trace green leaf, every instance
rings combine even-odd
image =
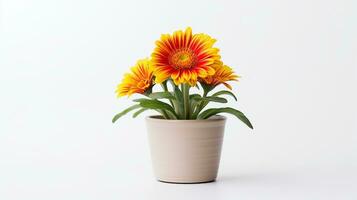
[[[190,98],[190,102],[192,107],[196,106],[200,101],[201,103],[202,97],[198,94],[191,94],[189,98]]]
[[[193,119],[197,118],[197,116],[202,109],[206,106],[207,106],[209,102],[227,103],[228,102],[225,98],[209,96],[210,97],[206,97],[196,96],[192,95],[192,101],[191,105],[194,109],[195,108],[194,112],[192,116]]]
[[[206,119],[210,117],[219,113],[228,113],[234,115],[238,118],[250,128],[253,129],[253,127],[252,125],[246,116],[240,111],[232,108],[226,107],[224,108],[216,108],[208,109],[202,112],[197,118],[198,119]]]
[[[183,102],[183,95],[180,89],[176,86],[175,85],[174,92],[176,98],[179,102]]]
[[[146,100],[151,100],[147,98],[138,98],[140,99],[136,99],[132,100],[135,102],[139,102],[139,103]]]
[[[224,95],[228,95],[232,96],[235,100],[236,102],[237,100],[237,98],[232,92],[225,90],[221,91],[220,91],[213,94],[214,95],[211,95],[216,97],[217,96]]]
[[[201,95],[197,94],[191,94],[189,98],[190,98],[190,101],[195,100],[201,99],[202,98]]]
[[[167,112],[168,118],[171,119],[178,119],[178,116],[173,112]]]
[[[144,108],[151,109],[158,109],[170,112],[171,114],[177,118],[177,116],[173,109],[169,104],[162,102],[158,100],[142,99],[140,101],[140,106]]]
[[[200,100],[202,99],[201,95],[197,94],[191,94],[189,98],[190,98],[191,109],[192,113],[192,117],[196,116],[194,114],[198,106],[201,101]]]
[[[206,101],[217,102],[222,103],[226,103],[228,102],[225,98],[210,96],[209,97],[205,97],[201,98],[201,100]]]
[[[197,94],[192,94],[194,95],[190,95],[190,100],[201,102],[199,101],[205,101],[208,102],[206,101],[210,102],[208,101],[223,103],[227,103],[228,101],[224,98],[212,96],[205,97],[201,97],[201,96]]]
[[[133,114],[133,118],[135,118],[143,112],[149,109],[145,108],[141,108],[141,109],[137,111]]]
[[[135,109],[140,108],[140,105],[139,104],[131,106],[119,113],[114,116],[112,120],[112,123],[114,123],[121,117],[131,111]]]
[[[175,101],[174,99],[176,106],[177,104],[176,108],[178,112],[177,113],[179,116],[179,118],[183,118],[183,112],[184,114],[183,107],[183,95],[181,91],[177,86],[173,84],[174,90],[174,95],[176,99]]]
[[[169,92],[153,92],[155,93],[151,93],[149,96],[150,98],[155,99],[164,99],[162,98],[169,99],[175,99],[175,97]]]

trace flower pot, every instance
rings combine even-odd
[[[223,140],[226,117],[220,116],[214,116],[205,120],[167,120],[163,119],[159,116],[151,116],[146,118],[147,129],[154,173],[158,181],[176,183],[197,183],[210,182],[216,179],[219,166],[221,150]]]

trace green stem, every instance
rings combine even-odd
[[[171,105],[175,111],[175,112],[177,116],[178,112],[177,103],[174,101],[170,99],[169,100],[169,101]],[[169,92],[167,85],[167,81],[166,81],[160,85],[162,86],[162,87],[165,92]],[[169,115],[165,112],[167,111],[164,111],[166,115]]]
[[[205,104],[203,101],[201,102],[200,103],[196,109],[193,115],[193,118],[196,119],[199,113],[204,107],[205,105],[203,104]],[[208,93],[208,91],[204,90],[203,97],[206,97]]]
[[[165,92],[170,92],[168,90],[167,83],[165,82],[161,84],[162,87]],[[175,109],[175,106],[173,100],[169,99],[169,101],[172,107]]]
[[[166,112],[165,110],[158,109],[157,111],[163,115],[164,119],[170,119],[170,118]]]
[[[181,87],[182,85],[182,90],[184,102],[184,119],[190,119],[190,111],[189,94],[190,86],[187,84],[182,84]]]

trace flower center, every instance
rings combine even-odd
[[[193,51],[189,49],[180,49],[176,51],[169,56],[169,61],[170,65],[177,69],[192,68],[196,63],[197,58]]]

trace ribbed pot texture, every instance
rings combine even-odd
[[[210,182],[216,179],[219,166],[221,150],[223,140],[226,117],[220,116],[214,116],[209,119],[203,120],[167,120],[163,119],[158,116],[151,116],[146,118],[147,129],[154,173],[156,177],[159,181],[175,183],[193,183]]]

